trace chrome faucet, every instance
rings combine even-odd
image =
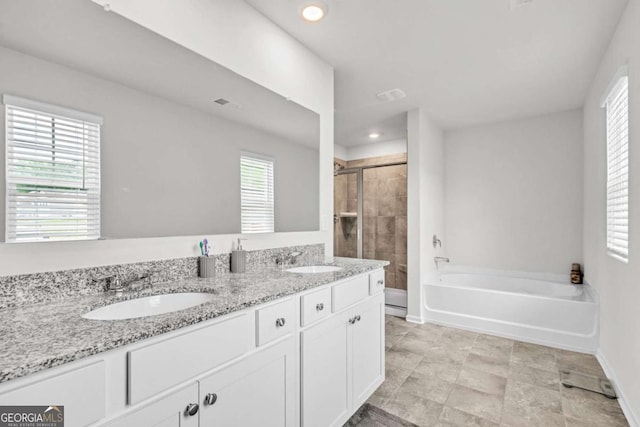
[[[440,268],[439,267],[439,262],[441,262],[450,263],[450,259],[447,257],[441,257],[437,256],[433,258],[436,265],[436,269]]]
[[[300,251],[295,251],[287,254],[283,254],[275,258],[275,261],[277,265],[286,265],[295,264],[297,261],[298,257],[302,255],[304,253]]]
[[[137,285],[143,283],[138,289],[150,288],[153,284],[152,280],[154,271],[148,270],[141,274],[131,277],[124,281],[119,274],[112,274],[96,277],[91,280],[95,283],[104,282],[104,290],[111,293],[122,294],[127,289],[133,289],[138,287]]]

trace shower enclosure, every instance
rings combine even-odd
[[[371,259],[386,260],[391,263],[386,268],[386,302],[388,306],[406,308],[407,254],[407,174],[406,155],[358,160],[346,162],[335,158],[334,187],[334,252],[335,256]]]

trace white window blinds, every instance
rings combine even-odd
[[[241,175],[241,233],[265,233],[274,231],[274,163],[273,159],[249,153],[241,153],[240,163]]]
[[[100,234],[100,128],[102,121],[101,117],[43,103],[5,95],[3,99],[5,106],[6,130],[6,242],[22,242],[99,239]]]
[[[624,75],[618,78],[608,95],[605,104],[606,108],[607,144],[607,247],[610,254],[624,261],[628,261],[629,251],[629,141],[628,77]]]

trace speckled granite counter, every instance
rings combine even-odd
[[[0,310],[0,333],[3,343],[0,353],[0,383],[164,333],[310,289],[386,266],[389,262],[344,258],[328,258],[321,262],[312,263],[342,267],[339,271],[326,273],[306,274],[291,273],[279,268],[275,268],[241,274],[220,273],[216,277],[207,279],[191,278],[155,285],[150,289],[127,293],[121,297],[109,294],[77,296],[58,301]],[[171,313],[134,319],[109,321],[87,320],[80,316],[93,309],[120,301],[145,296],[179,292],[213,292],[217,297],[213,302]]]

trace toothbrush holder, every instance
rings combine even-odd
[[[215,257],[199,256],[199,277],[204,278],[209,278],[215,276]]]

